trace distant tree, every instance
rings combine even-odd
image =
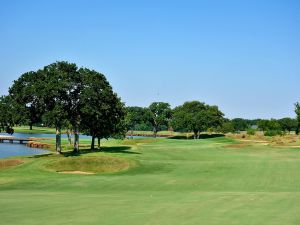
[[[263,119],[259,121],[258,124],[258,129],[260,129],[262,131],[266,131],[268,128],[268,120]]]
[[[298,136],[300,129],[300,104],[298,101],[295,105],[296,121],[297,119],[296,133]]]
[[[234,118],[236,119],[232,119],[231,121],[233,128],[235,132],[246,131],[250,126],[249,121],[245,119],[239,118]]]
[[[228,133],[235,132],[235,130],[232,123],[229,119],[224,119],[224,120],[221,126],[217,127],[216,131],[224,134]]]
[[[297,125],[297,120],[290,118],[281,118],[283,119],[279,119],[278,122],[280,125],[282,131],[284,132],[288,131],[290,133],[291,131],[296,129]]]
[[[125,119],[126,127],[129,132],[129,130],[131,131],[130,133],[131,137],[133,135],[133,131],[139,129],[144,125],[144,128],[151,120],[151,113],[149,109],[147,108],[146,108],[135,106],[131,107],[126,107],[126,114]]]
[[[149,107],[151,118],[151,123],[153,128],[154,136],[155,138],[157,135],[157,133],[163,125],[168,126],[172,115],[172,111],[170,106],[169,103],[161,102],[153,102]]]
[[[258,128],[264,132],[265,136],[269,136],[282,135],[281,127],[279,122],[275,119],[270,119],[272,120],[260,120],[258,123]]]
[[[183,130],[190,131],[194,133],[194,139],[199,138],[199,133],[205,131],[209,128],[216,128],[219,126],[221,126],[224,120],[223,117],[224,114],[219,110],[217,106],[210,106],[198,101],[193,101],[191,102],[186,102],[182,105],[175,108],[173,114],[172,125],[175,130]]]

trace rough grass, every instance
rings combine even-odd
[[[46,168],[56,172],[75,171],[87,172],[96,173],[102,173],[117,172],[122,171],[127,169],[131,166],[133,166],[133,162],[129,162],[128,160],[122,158],[118,158],[106,156],[101,156],[103,157],[92,158],[70,157],[56,160],[46,165]]]
[[[137,161],[138,165],[131,169],[116,173],[103,173],[87,176],[68,174],[60,174],[45,168],[49,163],[65,158],[61,156],[40,156],[21,159],[27,161],[23,165],[0,171],[0,213],[1,223],[6,225],[15,224],[30,225],[41,224],[46,225],[50,224],[71,225],[83,224],[92,225],[232,225],[300,225],[300,150],[287,147],[266,146],[254,143],[241,149],[224,147],[239,141],[221,137],[198,140],[162,140],[150,143],[134,144],[130,146],[124,146],[121,141],[106,142],[102,152],[84,152],[79,156],[72,158],[81,159],[90,158],[113,157]]]
[[[18,159],[8,159],[6,160],[0,160],[0,169],[3,169],[11,167],[16,166],[23,163],[23,161]]]

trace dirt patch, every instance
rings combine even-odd
[[[27,144],[28,147],[39,148],[50,148],[51,146],[50,144],[44,143],[33,141],[29,141]]]
[[[89,175],[96,174],[91,172],[77,171],[58,171],[58,173],[67,174],[76,174],[85,175]]]
[[[19,165],[23,163],[23,161],[15,159],[10,159],[8,160],[1,160],[0,163],[0,169],[3,169]]]

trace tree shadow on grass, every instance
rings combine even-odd
[[[27,158],[43,158],[48,157],[53,155],[53,153],[46,153],[48,154],[43,154],[30,156]]]
[[[87,149],[80,149],[79,152],[69,151],[62,152],[61,156],[62,155],[66,157],[71,157],[78,156],[90,153],[99,152],[116,153],[133,154],[141,154],[141,153],[130,151],[128,151],[132,148],[128,146],[116,146],[110,147],[104,146],[106,147],[102,147],[99,149],[93,149],[95,150]]]
[[[142,154],[138,152],[128,151],[129,150],[132,148],[128,146],[114,146],[112,147],[102,147],[101,150],[103,152],[114,153],[118,153],[133,154]]]
[[[222,134],[200,134],[199,137],[199,139],[207,139],[214,138],[223,137],[226,135]],[[169,139],[186,139],[184,140],[189,139],[194,139],[194,136],[192,135],[188,136],[188,137],[183,135],[180,135],[171,137],[167,138]]]

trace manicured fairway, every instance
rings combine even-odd
[[[200,224],[207,225],[285,225],[300,224],[300,149],[278,148],[260,145],[234,148],[234,142],[225,138],[213,138],[202,140],[161,140],[154,142],[135,144],[128,148],[119,143],[120,147],[105,148],[106,152],[84,154],[75,158],[98,157],[104,156],[125,158],[136,165],[129,170],[112,174],[79,175],[75,174],[60,174],[50,170],[48,166],[60,157],[54,156],[31,158],[24,158],[25,163],[8,169],[0,170],[0,224],[26,224],[30,225],[39,224],[73,225],[77,224],[156,225],[196,225]],[[117,145],[106,141],[105,145]],[[133,144],[131,140],[124,143]],[[224,148],[228,145],[233,146]]]

